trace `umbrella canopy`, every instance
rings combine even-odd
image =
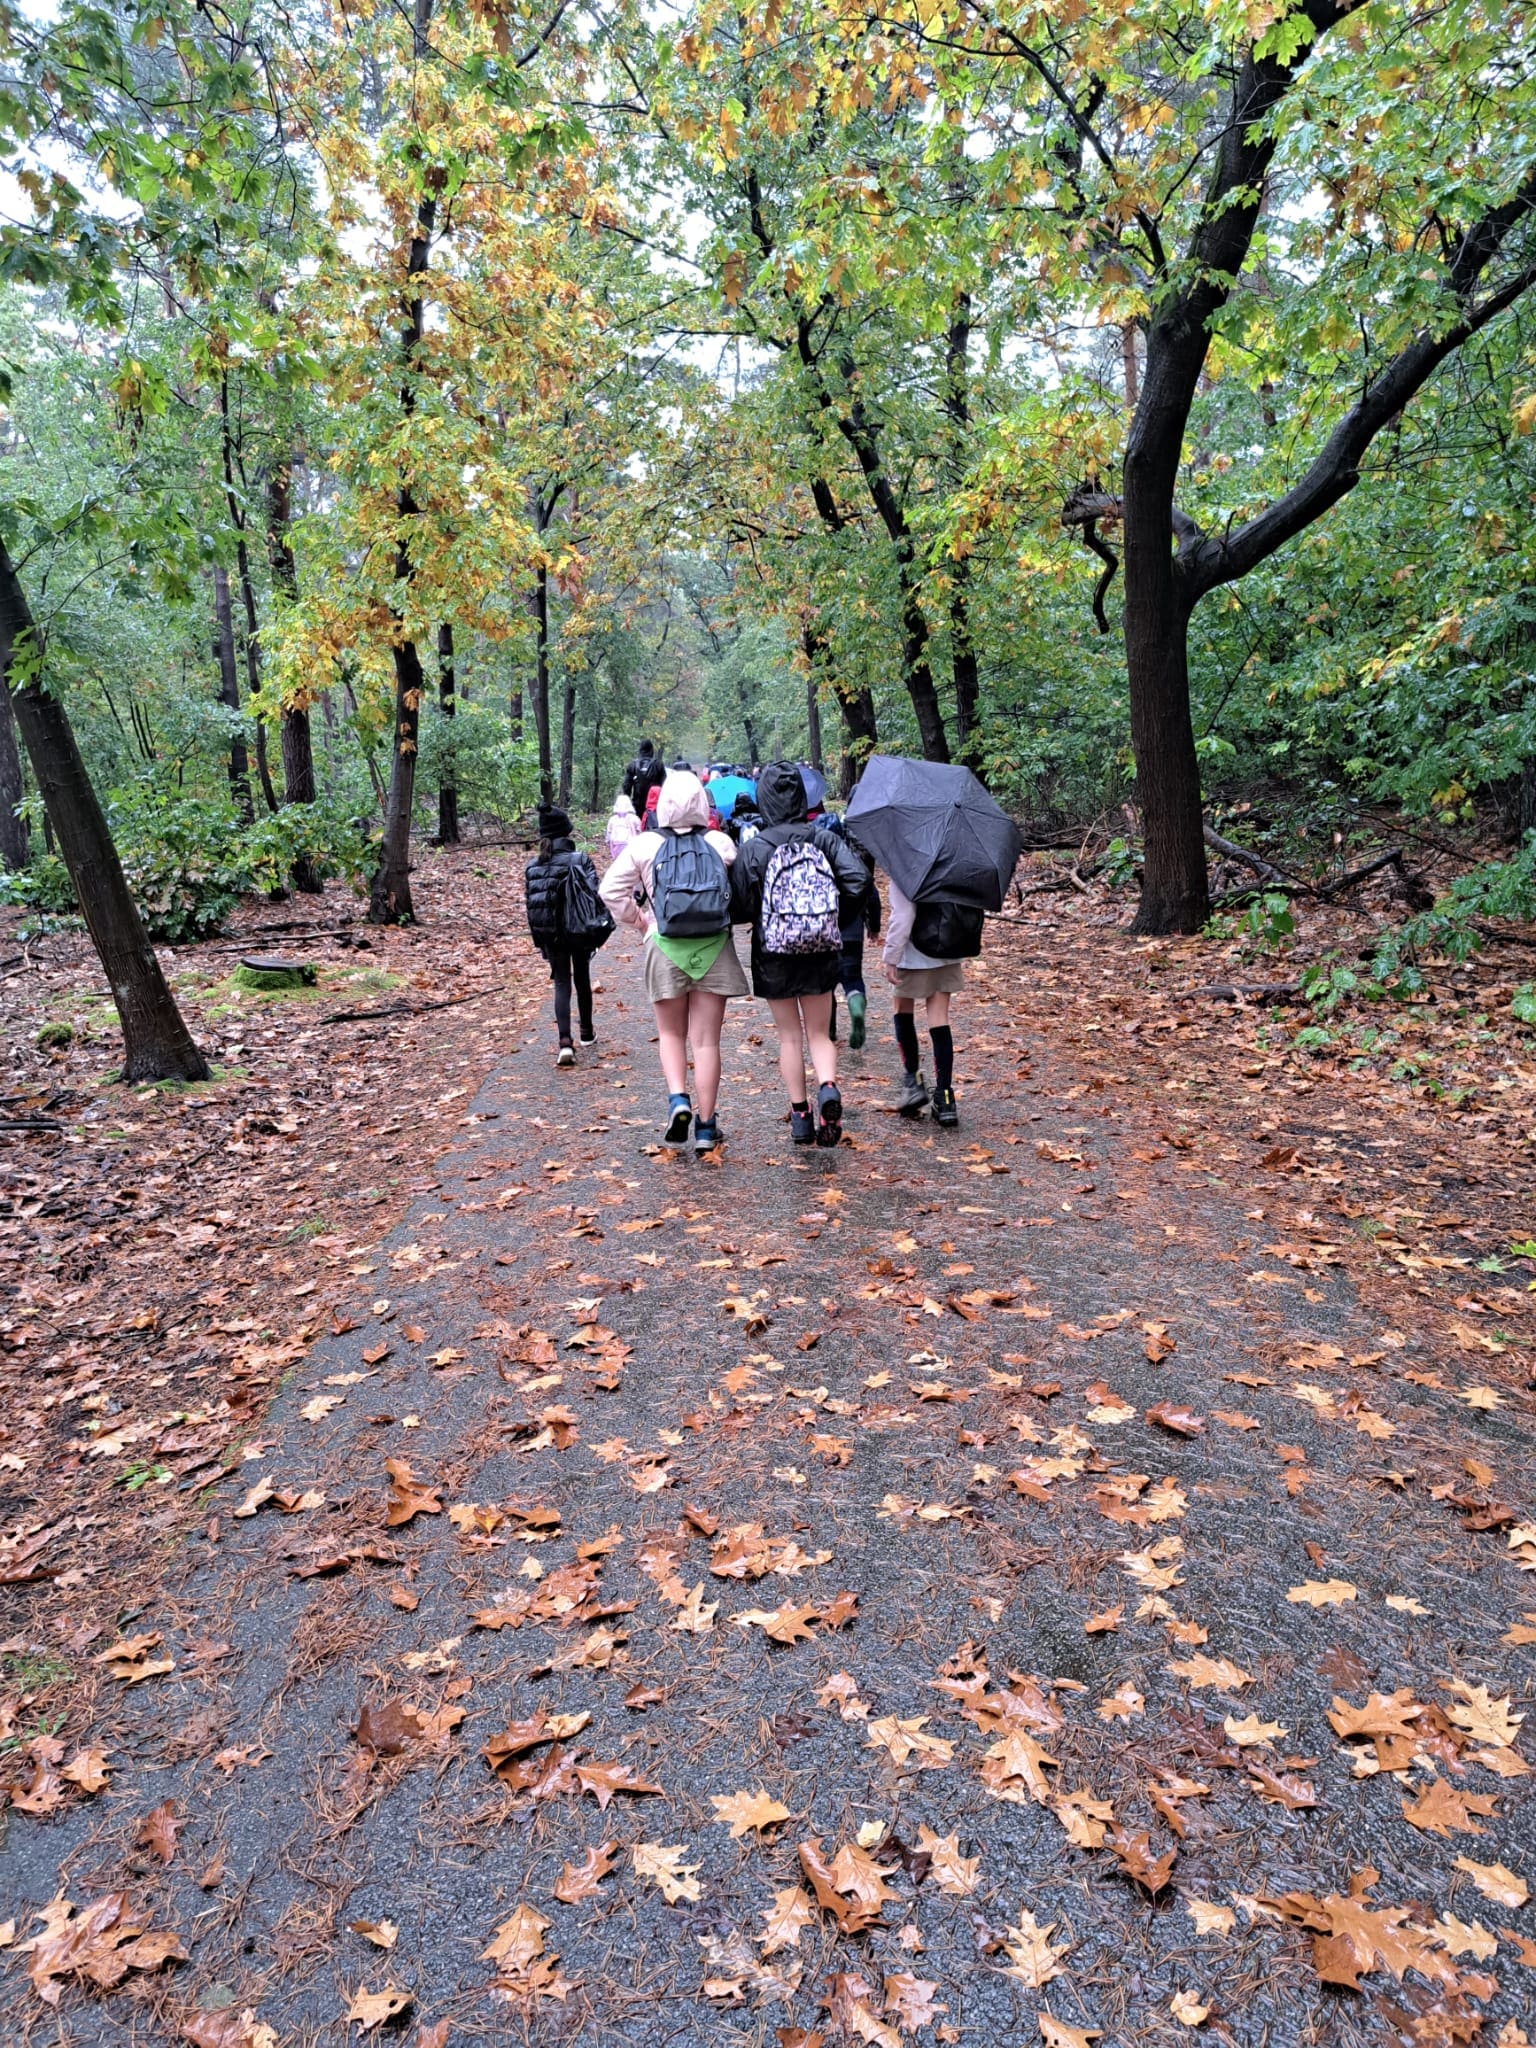
[[[729,816],[738,797],[744,793],[754,805],[756,801],[756,783],[749,778],[730,774],[715,776],[706,786],[707,793],[722,819]]]
[[[806,764],[797,764],[804,785],[808,810],[815,810],[823,806],[828,788],[827,779],[822,772]]]
[[[846,809],[846,827],[909,898],[969,903],[994,912],[1000,910],[1023,846],[1016,826],[967,767],[877,755],[871,757]]]

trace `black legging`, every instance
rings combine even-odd
[[[581,1032],[584,1037],[590,1037],[592,1030],[592,993],[590,975],[590,954],[586,951],[553,950],[549,956],[554,989],[554,1002],[558,1036],[562,1044],[571,1041],[571,993],[574,980]]]

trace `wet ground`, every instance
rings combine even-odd
[[[1528,1765],[1536,1540],[1529,1397],[1366,1311],[1314,1241],[1308,1191],[1262,1200],[1189,1164],[1190,1105],[1155,1143],[1122,1132],[1113,1095],[1020,1026],[1015,975],[996,951],[957,1011],[959,1132],[894,1118],[884,997],[873,995],[875,1043],[845,1063],[847,1146],[832,1154],[791,1149],[765,1014],[742,1002],[728,1019],[723,1156],[706,1162],[656,1149],[660,1092],[637,961],[609,955],[597,1046],[557,1074],[543,1018],[479,1092],[471,1124],[391,1239],[357,1255],[350,1323],[313,1349],[151,1600],[120,1618],[120,1639],[156,1638],[102,1669],[96,1726],[63,1736],[108,1749],[109,1783],[42,1819],[10,1814],[0,1898],[21,1943],[57,1893],[79,1908],[114,1891],[187,1953],[102,1988],[67,1972],[29,1984],[38,1954],[3,1957],[3,2040],[241,2048],[365,2039],[691,2044],[1063,2041],[1289,2043],[1519,2039],[1536,2010],[1536,1913],[1515,1895],[1536,1878]],[[1406,1692],[1348,1738],[1349,1709]]]

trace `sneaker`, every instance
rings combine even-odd
[[[848,1044],[851,1051],[857,1051],[863,1048],[866,1038],[866,1015],[867,999],[863,993],[855,992],[848,995],[847,1002],[850,1023],[849,1028]]]
[[[574,1049],[570,1041],[566,1040],[560,1043],[556,1062],[557,1066],[562,1068],[574,1066],[575,1062],[575,1054]]]
[[[694,1130],[694,1149],[696,1153],[702,1154],[716,1149],[723,1141],[723,1136],[716,1118],[705,1119],[701,1117],[697,1120]]]
[[[902,1085],[895,1104],[896,1110],[900,1115],[910,1118],[918,1116],[927,1105],[929,1100],[928,1092],[920,1073],[904,1073]]]
[[[691,1099],[685,1094],[669,1096],[669,1118],[664,1133],[664,1143],[674,1149],[680,1149],[686,1145],[692,1123]]]
[[[820,1148],[833,1148],[839,1143],[841,1135],[842,1103],[836,1084],[823,1084],[818,1093],[818,1112],[819,1120],[815,1141]]]
[[[935,1088],[932,1099],[932,1117],[935,1123],[944,1127],[958,1126],[959,1119],[955,1093],[952,1088]]]
[[[808,1106],[804,1109],[796,1109],[792,1105],[789,1118],[792,1142],[797,1145],[806,1145],[816,1141],[816,1127],[815,1120]]]
[[[579,1043],[583,1046],[589,1046],[595,1043],[596,1036],[595,1027],[590,1025],[581,1028],[578,1033]]]

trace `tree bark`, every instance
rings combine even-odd
[[[231,793],[239,815],[248,825],[253,817],[248,751],[241,723],[241,702],[228,573],[221,565],[213,568],[214,620],[213,650],[220,676],[219,700],[230,712],[230,733],[228,771]]]
[[[221,454],[226,505],[236,539],[236,566],[245,624],[244,646],[248,693],[253,698],[257,696],[261,682],[259,620],[247,541],[247,522],[235,481],[235,442],[229,395],[227,370],[220,377]],[[255,751],[259,782],[269,811],[276,814],[278,802],[270,771],[265,722],[259,715],[255,721]]]
[[[550,724],[548,647],[549,641],[548,569],[542,559],[537,567],[531,602],[535,629],[535,662],[533,692],[533,707],[538,756],[540,802],[546,804],[551,801],[553,792],[553,773]]]
[[[575,677],[567,662],[562,681],[562,703],[560,764],[557,800],[563,809],[569,806],[574,767]]]
[[[807,754],[809,765],[824,774],[823,741],[818,677],[816,671],[817,642],[814,630],[808,626],[802,631],[802,646],[807,662],[806,677]]]
[[[456,737],[456,681],[454,636],[451,621],[439,624],[437,640],[439,704],[443,722],[443,763],[440,776],[438,838],[440,845],[457,845],[460,841],[455,745]]]
[[[35,643],[35,631],[27,600],[8,553],[0,541],[0,688],[9,691],[17,723],[90,935],[105,972],[124,1036],[124,1081],[208,1080],[210,1071],[179,1012],[126,881],[118,855],[62,702],[44,689],[35,673],[12,689],[11,673],[18,644]]]
[[[274,602],[297,603],[298,594],[297,567],[291,544],[291,464],[287,461],[273,464],[267,479],[267,544]],[[304,705],[284,704],[281,716],[281,749],[284,777],[284,803],[312,805],[316,797],[316,780],[309,709]],[[313,861],[302,852],[294,862],[291,877],[293,889],[306,894],[323,894],[323,884]]]
[[[595,691],[590,808],[593,813],[598,813],[601,802],[600,766],[601,762],[602,702],[600,691]]]
[[[970,623],[970,556],[951,551],[948,608],[959,759],[974,768],[979,750],[979,665]],[[969,351],[972,303],[968,291],[957,295],[946,339],[945,412],[950,436],[949,465],[951,486],[959,486],[965,471],[971,425],[969,401]]]
[[[394,647],[395,691],[390,775],[379,861],[370,889],[369,921],[378,924],[415,922],[410,880],[410,837],[424,676],[417,646],[407,630],[402,610],[396,607]],[[421,282],[428,270],[437,212],[436,191],[443,181],[440,173],[429,170],[408,253],[399,348],[401,417],[408,425],[416,411],[416,379],[424,329],[424,291]],[[409,590],[415,574],[411,549],[412,525],[420,510],[408,474],[397,492],[398,541],[394,575],[396,584]],[[414,53],[418,63],[428,58],[432,0],[415,0]]]
[[[28,856],[28,835],[25,821],[17,812],[23,798],[22,775],[14,715],[8,690],[0,683],[0,863],[13,871],[25,867]]]

